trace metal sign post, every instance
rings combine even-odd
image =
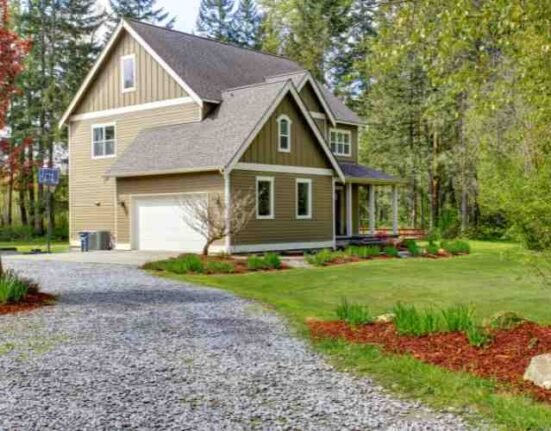
[[[52,197],[51,187],[55,187],[59,184],[60,172],[59,168],[39,168],[39,184],[42,184],[46,186],[47,212],[47,252],[51,254],[52,219],[51,208],[51,195]]]

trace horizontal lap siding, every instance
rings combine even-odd
[[[100,111],[188,96],[187,94],[173,78],[146,52],[144,48],[124,30],[112,52],[100,70],[101,71],[86,92],[76,112],[81,113]],[[122,93],[121,70],[120,60],[123,55],[135,54],[136,68],[136,90],[129,92]]]
[[[132,210],[131,205],[131,196],[182,193],[204,192],[223,195],[224,191],[224,180],[222,175],[218,172],[209,172],[207,173],[200,173],[156,176],[129,178],[122,178],[117,180],[117,192],[119,202],[124,202],[125,207],[119,206],[117,213],[117,242],[125,244],[131,244],[130,224],[131,226],[130,215]]]
[[[274,177],[275,218],[271,220],[258,220],[254,215],[244,231],[232,238],[232,245],[246,245],[272,243],[329,241],[333,240],[333,201],[332,186],[333,178],[329,176],[315,176],[275,173],[267,172],[233,171],[231,175],[231,189],[233,194],[239,191],[255,193],[257,176],[265,176]],[[296,178],[308,178],[312,180],[313,204],[312,219],[296,219]]]
[[[119,155],[130,145],[141,130],[148,128],[194,121],[199,121],[201,113],[200,106],[193,104],[149,110],[93,120],[79,121],[72,122],[70,128],[70,174],[69,178],[70,196],[71,241],[78,240],[78,231],[92,229],[102,229],[115,233],[115,180],[104,177],[106,171],[115,162],[117,158],[97,159],[92,159],[91,153],[92,149],[91,128],[93,124],[115,123],[116,129],[116,154]]]

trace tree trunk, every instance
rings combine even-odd
[[[8,226],[11,226],[13,222],[13,196],[14,182],[14,178],[13,169],[10,169],[9,179],[8,190],[8,194],[7,215],[7,222]]]
[[[29,223],[27,212],[25,194],[25,189],[26,183],[23,183],[19,191],[19,208],[21,220],[21,223],[26,227]]]

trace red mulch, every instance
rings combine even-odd
[[[464,371],[485,378],[492,378],[499,382],[511,385],[518,390],[531,394],[538,400],[551,403],[551,391],[543,389],[523,380],[523,376],[533,356],[551,352],[551,327],[544,327],[531,322],[526,322],[512,329],[496,331],[490,344],[482,349],[471,346],[463,333],[440,333],[419,337],[398,335],[393,324],[384,323],[354,327],[340,321],[333,322],[311,321],[307,323],[314,338],[344,338],[349,342],[380,345],[387,352],[402,354],[410,354],[418,360],[455,371]]]
[[[46,293],[36,292],[33,291],[27,294],[22,302],[18,303],[12,303],[4,304],[0,305],[0,315],[17,313],[22,312],[30,311],[43,306],[51,305],[55,300],[55,296]]]

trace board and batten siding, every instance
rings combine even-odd
[[[97,76],[83,96],[82,101],[78,106],[75,113],[79,114],[118,108],[189,96],[181,87],[143,47],[124,30],[116,42]],[[135,80],[136,86],[135,90],[123,93],[121,77],[121,57],[130,54],[135,54]]]
[[[333,176],[323,176],[265,172],[259,172],[235,170],[231,172],[230,185],[231,193],[242,192],[248,192],[256,194],[256,177],[261,176],[274,178],[274,219],[257,219],[255,214],[242,232],[232,237],[231,246],[279,243],[302,243],[328,241],[333,241]],[[312,219],[296,219],[296,182],[298,178],[312,180]]]
[[[147,128],[198,121],[201,115],[201,108],[193,102],[189,104],[155,109],[90,120],[72,121],[70,125],[69,148],[70,153],[69,172],[70,224],[70,239],[74,242],[78,241],[78,232],[84,230],[107,230],[116,236],[115,223],[115,179],[104,177],[108,168],[116,161],[115,157],[100,159],[92,159],[92,126],[96,124],[115,124],[116,155],[120,155],[134,140],[140,131]]]
[[[350,131],[352,140],[351,156],[334,156],[339,160],[351,162],[358,162],[358,139],[359,137],[358,126],[349,125],[345,124],[338,123],[334,129]],[[330,144],[330,138],[329,131],[334,128],[330,125],[328,125],[328,134],[327,139]]]
[[[303,100],[309,111],[321,113],[325,113],[325,111],[310,83],[306,83],[303,88],[300,92],[300,96],[302,100]]]
[[[148,195],[156,195],[186,193],[207,193],[210,195],[224,195],[224,178],[217,170],[216,172],[164,175],[124,178],[117,179],[117,198],[118,202],[117,213],[117,243],[122,244],[132,245],[131,228],[131,215],[133,211],[133,197]]]
[[[332,168],[329,160],[317,141],[315,136],[292,97],[287,95],[276,109],[241,158],[239,162],[270,164],[293,166],[304,166],[320,168]],[[287,153],[278,151],[278,119],[281,115],[287,115],[292,122],[291,131],[291,151]]]

